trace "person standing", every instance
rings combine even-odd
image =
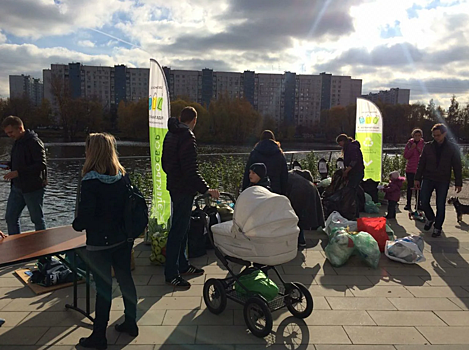
[[[414,186],[414,180],[418,165],[421,153],[422,153],[425,143],[423,137],[423,133],[421,129],[414,129],[411,134],[412,138],[406,144],[404,152],[404,156],[407,160],[406,169],[407,191],[407,203],[403,210],[411,210],[412,194],[412,189]],[[417,203],[417,207],[419,207],[419,203]],[[418,198],[415,199],[418,200]]]
[[[124,216],[125,201],[128,192],[125,177],[126,171],[120,163],[117,155],[115,138],[111,134],[99,133],[92,133],[87,138],[85,144],[85,151],[86,157],[82,172],[81,190],[76,219],[73,222],[73,228],[77,231],[86,230],[86,254],[85,258],[93,273],[93,277],[96,284],[96,294],[95,319],[91,336],[80,339],[79,344],[86,348],[106,349],[107,345],[106,331],[109,319],[112,297],[112,282],[111,267],[113,267],[123,297],[125,309],[125,321],[114,328],[119,332],[125,332],[132,336],[137,336],[139,331],[136,323],[137,301],[136,289],[131,272],[131,256],[133,241],[129,242],[125,231]]]
[[[352,138],[345,134],[339,134],[336,139],[337,144],[341,147],[343,151],[344,167],[343,177],[348,180],[347,187],[353,189],[355,194],[356,208],[356,218],[360,217],[359,216],[359,211],[358,188],[360,184],[364,177],[364,166],[363,157],[360,144],[357,140],[352,139]]]
[[[205,271],[190,264],[186,252],[188,240],[188,233],[193,203],[196,193],[208,194],[215,198],[219,198],[219,191],[215,189],[210,189],[198,170],[196,137],[193,132],[197,122],[197,111],[192,107],[185,107],[181,112],[180,119],[172,118],[168,119],[168,132],[164,138],[162,157],[162,167],[167,176],[167,189],[170,193],[173,211],[166,249],[165,276],[166,283],[173,286],[188,289],[191,285],[181,275],[203,275]]]
[[[249,174],[251,165],[257,163],[264,163],[267,169],[267,175],[270,179],[272,192],[282,195],[286,195],[288,180],[288,169],[286,159],[279,142],[275,140],[275,136],[271,130],[264,130],[259,141],[251,152],[245,168],[242,186],[242,190],[246,189],[250,185]]]
[[[420,158],[414,182],[416,188],[421,190],[420,194],[422,206],[426,217],[424,229],[427,231],[434,227],[432,237],[440,237],[442,230],[442,226],[445,219],[445,209],[446,199],[450,184],[451,178],[451,170],[453,170],[455,179],[455,190],[458,194],[462,188],[462,168],[460,152],[457,145],[447,140],[447,129],[445,125],[441,124],[435,124],[432,128],[433,141],[426,143]],[[436,203],[437,211],[436,216],[430,204],[430,200],[435,189],[436,193]]]
[[[44,218],[43,207],[45,188],[47,184],[47,167],[45,149],[43,143],[35,132],[30,130],[25,130],[24,125],[21,119],[15,116],[9,116],[3,120],[2,127],[7,136],[15,140],[11,152],[11,158],[10,162],[3,162],[11,171],[4,176],[4,179],[11,181],[11,188],[8,200],[5,218],[7,223],[8,232],[9,236],[21,233],[20,222],[20,216],[25,206],[27,206],[31,219],[35,226],[35,231],[44,230],[46,226]]]

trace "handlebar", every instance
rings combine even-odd
[[[211,195],[208,193],[206,193],[197,197],[196,196],[195,203],[196,207],[200,208],[201,206],[199,201],[204,200],[205,205],[208,206],[212,206],[210,202],[212,199]],[[221,200],[225,202],[232,202],[234,205],[236,202],[236,200],[233,194],[226,192],[220,192],[220,196],[218,200],[216,200],[217,202]]]

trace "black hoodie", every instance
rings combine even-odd
[[[168,132],[165,137],[163,145],[162,164],[163,169],[167,175],[167,190],[173,193],[184,194],[196,194],[196,192],[203,194],[207,192],[208,188],[207,184],[201,175],[198,169],[197,156],[197,148],[196,139],[193,133],[187,125],[174,118],[168,119]]]
[[[18,177],[11,180],[11,184],[20,189],[24,193],[29,193],[40,189],[46,186],[47,178],[47,167],[45,150],[43,142],[40,140],[35,132],[28,129],[21,138],[15,141],[11,151],[11,159],[9,166],[12,171],[18,171]]]
[[[265,163],[267,170],[267,175],[270,179],[272,192],[283,195],[287,194],[286,193],[288,181],[288,170],[286,160],[283,153],[276,142],[272,140],[261,140],[254,148],[251,152],[248,160],[246,166],[243,181],[243,190],[248,187],[250,183],[249,178],[249,169],[252,164],[257,163]]]

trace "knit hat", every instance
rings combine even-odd
[[[399,171],[394,171],[390,173],[389,176],[391,179],[395,179],[399,178],[400,174]]]
[[[267,175],[267,169],[264,163],[255,163],[250,166],[250,170],[251,170],[255,173],[262,179]]]

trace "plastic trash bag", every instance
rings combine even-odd
[[[355,246],[350,234],[349,234],[344,230],[340,228],[336,228],[329,238],[329,242],[325,249],[325,253],[327,258],[334,267],[339,267],[345,264],[353,253]]]
[[[330,177],[327,178],[322,180],[317,184],[317,187],[324,188],[328,187],[328,185],[329,187],[332,181],[332,178]]]
[[[414,264],[422,262],[426,260],[423,254],[424,244],[423,238],[419,236],[412,235],[407,237],[398,239],[394,241],[386,241],[385,254],[389,259],[403,263],[408,264]]]
[[[377,268],[381,254],[377,241],[368,233],[364,232],[360,232],[352,236],[355,246],[354,254],[358,255],[367,265],[373,268]]]
[[[381,254],[376,240],[369,234],[365,232],[360,232],[356,234],[350,234],[345,229],[339,228],[335,228],[329,236],[329,242],[325,249],[325,253],[327,258],[334,267],[339,267],[345,264],[352,254],[359,256],[367,265],[373,268],[377,268]]]
[[[343,216],[349,219],[352,219],[356,217],[357,209],[357,205],[360,205],[356,201],[356,197],[355,190],[348,187],[344,187],[331,194],[324,192],[322,201],[324,213],[325,217],[329,215],[334,211],[338,211]]]
[[[349,220],[343,217],[339,212],[335,211],[333,211],[329,216],[326,221],[324,230],[329,236],[333,231],[333,229],[341,228],[346,229],[344,228],[348,228],[348,231],[357,231],[357,222],[355,221]]]

